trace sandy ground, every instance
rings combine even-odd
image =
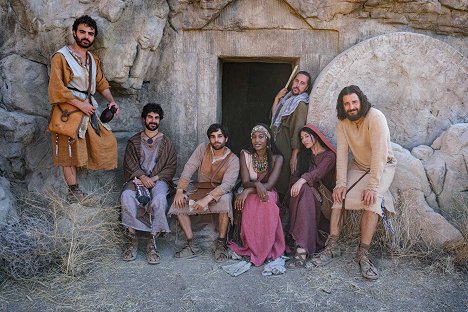
[[[72,277],[56,274],[49,274],[26,281],[0,280],[0,311],[468,311],[468,275],[459,273],[444,273],[439,269],[420,263],[418,259],[394,257],[388,255],[375,257],[382,278],[376,281],[367,281],[362,278],[353,260],[354,249],[350,247],[342,256],[324,268],[314,268],[289,270],[283,275],[267,277],[262,276],[262,267],[255,268],[237,277],[231,277],[221,269],[219,264],[214,262],[207,247],[204,254],[194,259],[173,259],[175,234],[157,240],[162,257],[161,264],[152,266],[146,263],[144,252],[144,241],[140,241],[140,248],[137,260],[129,263],[121,261],[117,252],[108,262],[97,265],[93,271],[80,277]],[[235,263],[233,259],[226,263]]]

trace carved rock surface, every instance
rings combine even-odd
[[[439,137],[437,141],[440,141],[440,148],[434,151],[433,155],[429,158],[425,166],[429,179],[437,196],[441,210],[451,215],[460,209],[468,210],[468,123],[458,124],[453,125]]]
[[[71,26],[75,18],[84,14],[88,14],[96,20],[99,32],[93,47],[98,55],[102,57],[104,70],[108,79],[121,89],[123,93],[132,94],[140,89],[155,59],[159,59],[159,55],[156,51],[161,41],[169,12],[168,2],[164,0],[140,0],[131,2],[120,0],[90,1],[37,1],[19,0],[10,2],[13,10],[0,11],[0,16],[6,27],[12,29],[16,36],[0,43],[2,50],[1,54],[11,52],[19,54],[31,60],[45,64],[49,64],[51,55],[68,42],[72,42]]]
[[[125,8],[125,1],[119,0],[101,0],[99,3],[99,7],[101,15],[108,19],[111,22],[115,22],[121,17],[122,13]]]
[[[373,105],[384,113],[387,119],[393,141],[409,149],[422,144],[428,145],[453,123],[468,121],[468,84],[460,81],[468,81],[468,60],[461,54],[445,43],[428,36],[411,33],[393,33],[376,37],[362,42],[340,54],[322,71],[314,83],[309,108],[308,121],[318,125],[334,142],[334,126],[337,121],[335,108],[338,95],[343,87],[354,84],[360,87]]]
[[[14,54],[5,58],[0,61],[0,71],[3,82],[0,86],[1,97],[3,101],[3,105],[10,111],[17,110],[33,115],[48,117],[50,112],[50,105],[48,99],[47,88],[43,87],[48,84],[47,68],[44,65],[31,61],[16,54]]]
[[[414,147],[411,151],[411,154],[422,161],[427,161],[429,158],[434,152],[434,151],[430,146],[424,145]]]
[[[430,187],[421,161],[412,156],[409,151],[396,144],[393,144],[393,149],[398,162],[393,182],[390,189],[396,201],[397,213],[405,213],[410,216],[416,214],[418,220],[414,220],[414,227],[407,229],[416,233],[420,233],[422,240],[428,245],[436,247],[441,246],[450,241],[463,239],[461,233],[442,216],[432,208],[439,208],[434,200],[434,195]],[[403,211],[407,209],[415,210],[410,212]]]
[[[467,18],[468,2],[465,0],[460,1],[456,0],[449,0],[431,1],[421,0],[409,1],[379,0],[358,0],[354,1],[340,0],[307,1],[301,0],[286,0],[290,5],[297,8],[301,15],[316,22],[323,27],[328,23],[339,23],[346,19],[366,19],[378,21],[381,23],[407,25],[419,29],[428,29],[433,30],[439,33],[454,32],[468,34]]]
[[[16,218],[15,200],[13,196],[10,191],[10,182],[5,178],[0,176],[0,231],[4,227],[7,222],[12,218]]]
[[[46,132],[47,126],[47,120],[42,117],[29,115],[19,112],[9,112],[0,108],[0,172],[3,176],[19,179],[24,179],[26,175],[30,172],[50,167],[52,163],[52,155],[50,145],[50,134]]]

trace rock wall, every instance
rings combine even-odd
[[[10,188],[10,182],[5,178],[0,176],[0,230],[2,230],[5,226],[11,219],[16,218],[15,201],[11,193]]]
[[[434,141],[431,146],[421,145],[414,148],[411,152],[416,158],[420,159],[425,169],[431,188],[436,196],[438,206],[443,208],[445,212],[453,217],[457,217],[458,209],[462,207],[468,208],[468,123],[453,125]]]
[[[141,128],[140,108],[149,101],[161,103],[167,115],[160,126],[173,140],[178,151],[179,163],[183,164],[197,144],[205,138],[205,129],[210,123],[221,120],[221,63],[226,60],[254,60],[291,63],[311,72],[316,81],[314,90],[333,90],[315,98],[317,105],[310,105],[310,113],[321,117],[316,119],[332,137],[333,120],[328,116],[334,116],[333,95],[341,86],[322,79],[332,66],[332,61],[340,54],[356,46],[354,57],[347,60],[360,68],[348,66],[342,77],[355,77],[388,113],[394,141],[403,148],[420,150],[423,154],[433,152],[427,160],[423,160],[430,182],[423,192],[429,207],[440,210],[450,204],[451,188],[440,183],[453,180],[451,172],[466,171],[466,155],[463,162],[441,146],[445,139],[437,139],[454,124],[467,122],[466,56],[468,52],[468,1],[442,0],[378,0],[324,0],[318,1],[290,0],[103,0],[56,1],[0,0],[0,175],[12,181],[25,183],[29,189],[39,189],[45,186],[63,187],[59,171],[51,166],[50,135],[45,131],[50,108],[46,92],[49,59],[55,51],[71,40],[71,25],[74,19],[83,14],[89,14],[97,20],[100,33],[93,48],[102,58],[104,71],[111,84],[116,99],[122,107],[122,115],[112,124],[118,140],[120,160],[127,138]],[[121,170],[106,173],[83,173],[89,187],[110,179],[120,182]],[[385,103],[381,95],[398,81],[406,91]],[[399,38],[390,45],[381,35]],[[466,147],[466,136],[462,136],[459,144]],[[378,42],[386,43],[386,48],[379,47]],[[371,70],[369,62],[377,65]],[[399,101],[407,97],[410,102]]]

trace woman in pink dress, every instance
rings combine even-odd
[[[242,216],[240,236],[243,246],[239,246],[234,243],[230,243],[230,248],[239,255],[250,257],[250,262],[259,267],[267,260],[273,260],[279,257],[284,253],[285,247],[284,235],[277,205],[278,195],[274,187],[279,175],[283,161],[283,158],[273,142],[271,129],[266,124],[258,124],[251,130],[251,138],[252,146],[247,150],[242,150],[240,154],[240,174],[242,181],[243,191],[235,198],[235,209],[242,210]]]
[[[298,159],[298,169],[291,175],[291,185],[289,197],[289,222],[286,228],[286,232],[293,241],[295,246],[295,255],[287,264],[288,268],[304,267],[306,263],[306,258],[323,248],[329,232],[329,215],[330,211],[325,211],[321,204],[325,199],[323,194],[318,191],[327,188],[329,192],[329,198],[331,201],[331,193],[335,184],[335,174],[336,152],[333,146],[315,126],[308,124],[303,127],[299,133],[302,144]]]

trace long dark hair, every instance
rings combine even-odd
[[[347,118],[347,115],[344,108],[343,103],[343,98],[345,95],[356,94],[360,101],[360,117],[366,116],[372,105],[368,100],[365,94],[361,91],[359,87],[354,85],[350,85],[342,89],[338,97],[337,102],[336,108],[337,112],[337,116],[339,120],[343,120]]]
[[[270,140],[267,136],[267,148],[268,170],[271,170],[273,166],[272,161],[273,155],[282,155],[278,148],[277,147],[273,138],[273,134],[272,131],[269,126],[263,123],[258,123],[253,127],[258,126],[262,126],[267,129],[270,135],[271,139]],[[247,149],[247,150],[252,156],[255,152],[255,149],[253,148],[252,141]]]
[[[294,80],[300,73],[308,78],[306,93],[309,94],[311,93],[312,85],[312,78],[308,71],[300,71],[295,75]],[[290,84],[289,86],[288,86],[290,90],[292,85],[292,80]]]
[[[302,142],[301,143],[301,147],[298,156],[298,171],[299,175],[301,175],[309,170],[310,163],[315,160],[314,159],[311,150],[306,148]],[[302,131],[307,133],[316,140],[318,141],[321,146],[328,150],[330,149],[328,147],[322,140],[314,131],[307,127],[303,127],[299,132],[299,139],[301,142],[300,136]]]

